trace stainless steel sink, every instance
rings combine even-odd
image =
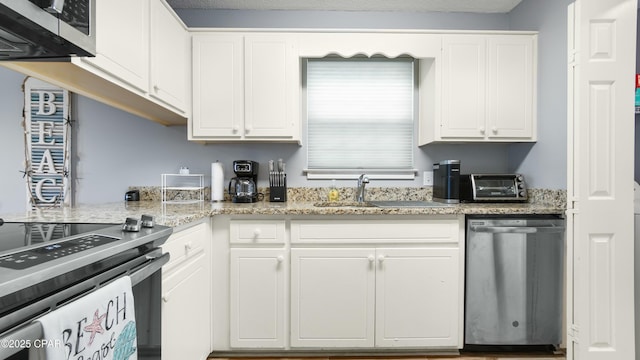
[[[382,208],[402,208],[413,207],[420,208],[443,207],[449,207],[454,205],[444,203],[428,201],[412,201],[394,200],[389,201],[368,201],[371,205]]]
[[[314,206],[319,207],[368,207],[391,208],[421,208],[444,207],[454,206],[450,204],[428,201],[416,201],[394,200],[390,200],[388,201],[374,201],[360,202],[352,201],[322,202],[314,203]]]
[[[314,203],[314,206],[319,207],[373,207],[375,206],[367,202],[345,201],[327,201],[325,202],[320,202]]]

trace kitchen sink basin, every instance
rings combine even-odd
[[[369,201],[369,203],[374,206],[384,208],[402,208],[413,207],[422,208],[429,207],[427,208],[436,207],[449,207],[453,205],[449,204],[437,202],[427,201],[411,201],[394,200],[390,201]]]
[[[345,201],[328,201],[326,202],[320,202],[314,203],[314,206],[319,207],[373,207],[375,206],[367,202]]]
[[[415,201],[392,200],[388,201],[376,201],[358,202],[352,201],[348,202],[344,201],[332,202],[322,202],[314,203],[314,206],[319,207],[368,207],[391,208],[421,208],[444,207],[449,207],[453,205],[449,204],[429,201]]]

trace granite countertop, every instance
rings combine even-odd
[[[227,201],[223,202],[212,202],[206,201],[183,203],[163,203],[157,200],[146,200],[134,202],[116,202],[112,203],[79,205],[73,207],[58,209],[43,209],[17,214],[6,214],[0,215],[5,221],[18,222],[59,222],[82,223],[122,223],[128,217],[139,217],[143,214],[153,215],[159,225],[178,226],[216,215],[272,215],[279,216],[292,215],[455,215],[478,214],[563,214],[566,208],[562,191],[548,193],[544,192],[531,198],[529,203],[501,204],[459,204],[441,207],[411,208],[406,207],[394,208],[363,207],[351,202],[338,202],[337,206],[321,201],[318,197],[298,196],[294,193],[288,193],[289,201],[281,203],[263,201],[247,204],[238,204]],[[316,206],[320,204],[332,206]]]

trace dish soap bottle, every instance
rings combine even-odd
[[[332,185],[329,191],[328,195],[328,199],[330,202],[334,202],[339,200],[339,193],[336,187],[336,183],[335,179],[333,180],[332,181]]]

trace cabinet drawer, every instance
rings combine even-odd
[[[284,220],[232,220],[230,223],[230,244],[252,244],[256,243],[267,244],[284,244],[285,240],[285,224]]]
[[[209,238],[207,235],[208,228],[205,223],[186,229],[173,234],[162,246],[163,251],[166,253],[170,253],[170,260],[163,268],[163,273],[167,273],[175,267],[185,261],[190,259],[199,254],[205,251],[206,242]]]
[[[423,243],[427,242],[436,243],[459,243],[462,235],[462,223],[456,218],[451,219],[419,220],[333,220],[329,221],[321,220],[310,220],[292,221],[291,228],[292,243],[413,243],[418,242]]]

